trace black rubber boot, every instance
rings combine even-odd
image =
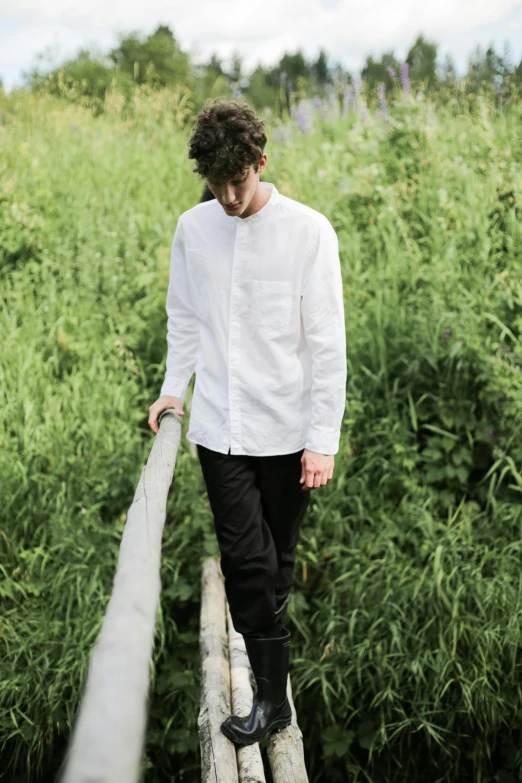
[[[257,685],[250,714],[243,717],[232,715],[221,724],[221,731],[237,745],[249,745],[257,742],[268,733],[283,728],[291,722],[292,714],[286,691],[289,665],[290,637],[290,630],[283,626],[281,636],[255,638],[245,636],[245,645]]]
[[[290,595],[290,593],[288,593],[281,606],[275,612],[276,616],[280,616],[281,622],[284,627],[286,619],[286,609],[287,611]],[[255,695],[257,690],[257,686],[254,674],[251,668],[249,674],[249,681]]]

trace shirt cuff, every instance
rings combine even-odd
[[[183,403],[184,400],[189,381],[174,377],[168,376],[170,377],[166,377],[160,391],[160,397],[166,395],[178,397]]]
[[[307,439],[305,445],[306,449],[325,455],[335,455],[339,450],[340,433],[338,429],[322,428],[312,426],[309,430]]]

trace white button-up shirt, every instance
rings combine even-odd
[[[263,456],[292,453],[304,448],[331,456],[339,450],[340,429],[345,408],[347,370],[343,291],[337,236],[328,218],[314,209],[279,193],[273,183],[261,182],[261,186],[270,190],[270,199],[258,212],[244,218],[227,214],[216,199],[197,204],[179,217],[173,240],[166,308],[168,319],[166,375],[160,394],[183,399],[194,371],[196,375],[186,439],[225,454]]]

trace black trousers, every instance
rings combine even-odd
[[[259,457],[244,455],[222,454],[198,444],[197,449],[211,509],[220,552],[220,560],[226,594],[234,627],[240,634],[252,636],[279,633],[282,617],[277,613],[292,588],[295,554],[301,527],[310,499],[311,489],[303,490],[300,482],[302,450],[289,454]]]

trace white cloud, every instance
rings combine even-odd
[[[417,0],[341,0],[332,6],[332,0],[265,0],[264,4],[234,0],[170,0],[149,0],[146,4],[123,0],[94,0],[87,5],[67,0],[3,0],[0,15],[0,75],[15,74],[32,64],[36,53],[42,51],[47,44],[61,45],[67,55],[74,53],[79,46],[98,41],[105,49],[117,41],[117,33],[135,30],[148,34],[160,23],[169,25],[183,48],[207,57],[213,50],[226,59],[235,51],[240,52],[247,70],[259,63],[272,64],[286,51],[295,51],[299,46],[308,57],[315,56],[321,47],[351,70],[361,68],[367,53],[377,55],[392,48],[402,58],[419,31],[439,43],[441,52],[450,51],[462,66],[476,43],[488,44],[490,37],[497,43],[509,38],[514,45],[522,40],[522,3],[518,0],[441,0],[421,3]],[[520,48],[512,53],[517,61],[522,55]]]

